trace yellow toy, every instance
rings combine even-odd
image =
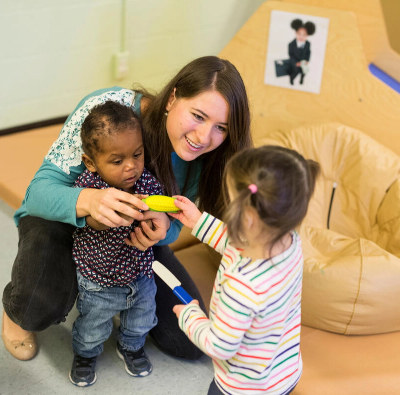
[[[152,195],[142,200],[150,207],[148,208],[152,211],[159,212],[177,212],[181,210],[175,206],[174,203],[175,198],[170,197],[168,196],[156,195]]]

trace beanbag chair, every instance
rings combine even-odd
[[[322,124],[298,128],[288,132],[277,131],[256,142],[256,146],[268,144],[284,146],[298,151],[306,158],[315,160],[321,164],[321,173],[306,217],[299,230],[304,252],[304,265],[302,307],[302,325],[342,334],[356,335],[386,333],[400,330],[400,157],[362,132],[340,124]]]

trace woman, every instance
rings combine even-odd
[[[143,250],[153,245],[154,256],[174,273],[193,297],[201,300],[200,295],[189,275],[168,247],[178,237],[182,224],[178,221],[170,222],[168,215],[154,218],[152,212],[141,213],[137,209],[147,209],[146,205],[132,195],[112,188],[103,190],[72,188],[74,181],[83,170],[80,128],[91,107],[108,100],[117,101],[133,108],[143,119],[146,166],[164,186],[166,195],[181,193],[193,201],[198,199],[200,209],[218,216],[223,209],[222,186],[222,174],[226,162],[236,152],[251,145],[249,111],[246,91],[239,73],[231,63],[213,56],[197,58],[185,66],[158,95],[153,96],[141,88],[133,91],[116,87],[97,91],[84,98],[66,121],[57,140],[52,146],[27,190],[25,198],[15,217],[19,233],[19,248],[12,272],[12,277],[3,294],[3,340],[8,351],[16,358],[26,360],[33,358],[37,350],[34,332],[43,330],[53,324],[62,322],[73,306],[77,295],[76,269],[72,259],[72,234],[75,228],[84,226],[87,215],[108,226],[128,226],[135,220],[153,219],[154,231],[142,221],[142,230],[137,226],[128,243]],[[175,356],[196,360],[202,354],[179,329],[172,310],[176,300],[169,288],[156,277],[158,290],[156,299],[158,323],[151,333],[160,348]]]

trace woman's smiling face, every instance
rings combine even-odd
[[[179,157],[186,161],[191,161],[203,154],[212,151],[222,144],[228,135],[228,121],[229,105],[219,92],[213,90],[204,92],[192,98],[176,98],[174,90],[169,99],[166,109],[168,112],[166,123],[167,132],[174,150]]]

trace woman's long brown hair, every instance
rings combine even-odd
[[[199,208],[216,216],[220,216],[224,208],[224,201],[222,193],[222,179],[225,166],[227,162],[236,152],[252,146],[252,141],[250,133],[250,116],[247,95],[243,81],[238,71],[229,61],[221,59],[215,56],[206,56],[194,60],[181,69],[177,75],[172,79],[158,95],[153,95],[142,88],[134,90],[141,92],[148,100],[148,104],[143,114],[144,141],[146,160],[146,166],[164,185],[165,193],[169,195],[182,193],[179,189],[173,172],[171,156],[173,149],[166,130],[166,119],[165,114],[168,101],[175,87],[175,95],[177,99],[189,99],[207,91],[214,91],[219,92],[229,105],[227,125],[228,135],[224,142],[214,150],[201,156],[203,164],[198,190]],[[187,174],[186,181],[191,177]]]

